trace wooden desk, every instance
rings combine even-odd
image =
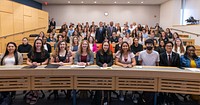
[[[43,65],[35,69],[31,68],[26,68],[20,69],[24,66],[7,67],[1,66],[0,69],[0,91],[5,91],[28,90],[56,90],[62,89],[85,90],[121,90],[140,91],[163,92],[177,93],[190,94],[195,94],[200,95],[200,72],[196,72],[187,70],[183,70],[178,68],[168,67],[144,67],[124,68],[117,66],[113,66],[112,69],[100,69],[97,65],[93,65],[85,68],[71,68],[71,66],[65,66],[57,68],[58,69],[52,68],[45,69]]]

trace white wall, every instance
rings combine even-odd
[[[170,0],[166,2],[162,4],[161,3],[160,10],[160,24],[163,28],[164,29],[168,27],[172,27],[174,25],[180,25],[181,15],[181,0]]]
[[[50,18],[54,17],[57,22],[58,26],[59,25],[63,24],[63,22],[67,22],[68,25],[70,21],[76,24],[79,22],[81,23],[84,22],[84,23],[87,21],[91,24],[92,21],[95,21],[95,24],[98,24],[100,20],[101,21],[109,22],[112,20],[115,22],[119,22],[121,26],[122,25],[127,21],[129,22],[129,24],[135,21],[135,22],[143,24],[147,24],[150,26],[155,26],[156,23],[159,23],[160,15],[160,6],[158,5],[51,5],[47,6],[43,6],[43,10],[49,12]],[[108,12],[109,14],[108,16],[104,16],[104,12]]]

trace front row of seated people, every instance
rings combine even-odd
[[[146,66],[164,66],[181,67],[185,67],[200,68],[200,59],[195,53],[195,47],[192,45],[187,45],[186,50],[185,54],[180,57],[177,53],[173,52],[172,49],[174,44],[170,41],[166,42],[165,47],[165,52],[164,52],[159,55],[159,53],[155,51],[154,50],[154,43],[152,39],[149,39],[145,41],[146,50],[144,50],[136,54],[138,56],[138,60],[141,65]],[[93,51],[90,50],[90,46],[88,41],[87,40],[83,40],[80,44],[78,51],[76,52],[74,60],[73,59],[72,53],[71,51],[67,49],[67,43],[64,41],[58,41],[56,49],[52,56],[49,63],[53,64],[58,64],[62,66],[65,65],[71,65],[73,64],[82,66],[86,66],[93,65],[94,63],[94,55]],[[31,51],[27,54],[28,58],[27,60],[27,64],[33,66],[47,65],[49,61],[50,55],[44,48],[43,44],[43,40],[38,38],[34,42],[34,44]],[[131,51],[130,48],[129,44],[127,42],[123,42],[122,41],[120,50],[116,52],[115,59],[115,64],[124,67],[130,67],[128,68],[135,66],[136,64],[135,54]],[[13,42],[9,42],[7,45],[5,53],[1,55],[0,60],[0,64],[3,65],[7,66],[12,65],[21,65],[23,61],[23,57],[22,56],[17,50],[17,45]],[[110,49],[110,45],[108,41],[104,41],[101,48],[96,54],[96,64],[101,67],[109,67],[113,65],[113,54],[111,50]],[[31,104],[35,104],[37,102],[38,96],[38,91],[32,91],[28,98],[27,103]],[[8,94],[15,94],[15,92],[11,92]]]

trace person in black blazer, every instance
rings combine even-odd
[[[101,67],[109,67],[113,65],[113,56],[112,52],[109,47],[109,45],[110,47],[109,42],[105,41],[102,43],[102,49],[99,50],[96,55],[96,64]]]
[[[167,43],[166,41],[165,49],[166,51],[160,54],[160,61],[159,63],[161,63],[158,65],[163,66],[178,67],[180,67],[180,57],[178,53],[172,51],[173,46],[173,42],[169,41]],[[173,93],[167,93],[169,94],[164,93],[160,93],[159,96],[162,97],[158,99],[158,104],[165,104],[170,102],[166,102],[169,101],[171,102],[169,103],[175,103],[173,104],[177,103],[178,99],[178,97]]]
[[[110,22],[110,27],[107,28],[108,36],[110,39],[111,37],[113,32],[117,32],[116,26],[115,28],[113,25],[114,24],[113,21]]]
[[[105,28],[103,27],[103,23],[101,22],[99,22],[99,26],[96,30],[95,38],[97,43],[102,43],[104,41],[105,35]]]
[[[165,48],[166,52],[161,53],[160,56],[160,66],[167,66],[176,67],[180,67],[180,58],[179,54],[172,51],[173,46],[173,42],[169,41],[168,41],[165,46]]]
[[[102,44],[102,48],[97,52],[96,57],[96,64],[101,67],[109,67],[113,65],[113,54],[109,47],[110,45],[108,41],[104,41]],[[110,91],[106,91],[99,90],[95,91],[94,100],[93,98],[92,105],[99,105],[106,104],[106,103],[110,105],[110,95],[111,95]]]

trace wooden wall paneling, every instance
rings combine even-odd
[[[1,21],[0,19],[1,32],[0,35],[3,36],[10,34],[13,34],[13,26],[14,28],[13,23],[14,23],[13,20],[13,14],[4,12],[0,12],[1,16],[0,14],[1,18],[0,17]]]
[[[32,18],[32,8],[24,5],[24,31],[25,31],[33,29]]]
[[[0,53],[2,53],[2,38],[0,38]]]
[[[24,16],[24,31],[27,31],[32,29],[32,17],[28,16]]]
[[[25,6],[24,4],[24,16],[28,16],[31,17],[32,15],[32,8],[28,6]]]
[[[0,25],[0,36],[3,36],[1,35],[2,31],[1,24]],[[0,13],[0,22],[1,20],[1,11]]]
[[[7,43],[13,41],[13,39],[14,41],[13,36],[8,36],[4,38],[1,38],[2,45],[2,49],[1,52],[4,53],[5,52]]]
[[[18,47],[20,43],[21,45],[22,41],[23,36],[24,38],[23,34],[18,34],[12,37],[15,37],[13,39],[14,41],[17,45]]]
[[[0,12],[2,12],[13,13],[13,2],[9,0],[0,0]]]
[[[38,23],[38,10],[36,9],[32,9],[32,24],[33,22],[32,26],[34,26],[32,28],[34,29],[39,28]]]
[[[24,6],[20,4],[16,3],[13,3],[14,11],[14,33],[23,32],[24,30],[24,15],[23,17],[24,13]]]

